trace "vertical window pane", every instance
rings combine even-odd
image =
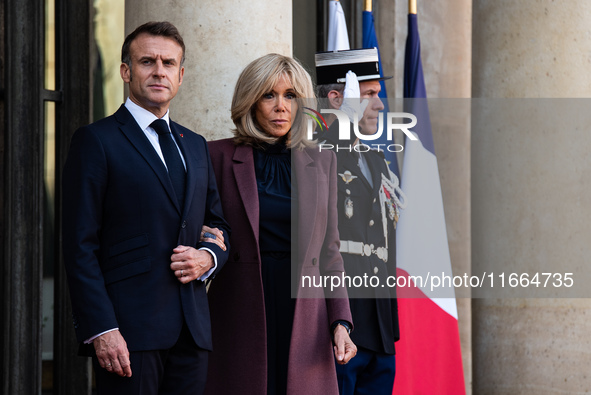
[[[55,249],[55,192],[56,188],[55,181],[55,115],[56,105],[52,102],[45,102],[45,136],[44,159],[44,196],[43,241],[44,245],[43,258],[43,288],[42,311],[42,357],[43,361],[42,370],[43,376],[42,385],[44,390],[52,390],[53,362],[53,336],[54,306],[54,281]]]
[[[94,0],[95,13],[95,27],[94,31],[98,52],[95,76],[94,108],[93,113],[95,120],[114,113],[120,106],[124,98],[124,84],[120,76],[121,49],[125,36],[124,28],[125,24],[125,2],[120,0]]]
[[[44,175],[43,240],[43,267],[42,310],[42,391],[51,393],[53,389],[53,337],[54,307],[54,276],[55,254],[55,179],[55,116],[56,107],[54,102],[46,102],[44,108],[45,115],[44,128]],[[56,90],[56,68],[55,0],[45,0],[44,63],[44,89],[49,90]]]
[[[56,76],[55,64],[56,56],[55,33],[55,0],[46,0],[45,3],[45,83],[44,85],[46,90],[56,90],[56,81],[55,74]]]

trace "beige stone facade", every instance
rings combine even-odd
[[[578,0],[566,3],[550,0],[451,0],[443,2],[419,1],[418,10],[424,72],[429,98],[541,98],[588,97],[591,92],[591,54],[591,4]],[[556,242],[552,233],[545,233],[544,222],[531,222],[533,233],[520,234],[518,220],[494,221],[492,208],[499,204],[487,190],[493,180],[515,170],[511,166],[517,161],[523,165],[514,177],[513,200],[499,203],[524,212],[562,199],[581,178],[574,176],[571,167],[548,166],[549,187],[543,195],[535,193],[538,183],[530,176],[540,162],[523,156],[558,145],[562,136],[550,133],[541,138],[527,134],[513,135],[514,139],[534,146],[529,152],[507,150],[483,136],[480,119],[472,120],[469,102],[463,101],[457,117],[434,119],[433,132],[439,166],[451,256],[454,273],[470,273],[475,260],[514,259],[524,247],[565,259],[586,262],[589,250],[582,242],[589,233],[587,225],[553,221],[565,229],[576,226],[577,249],[572,249],[572,244]],[[477,394],[506,394],[582,393],[591,389],[591,379],[585,371],[591,351],[587,337],[591,302],[585,299],[481,299],[459,298],[458,303],[460,332],[467,392]],[[179,26],[187,44],[186,78],[171,110],[173,118],[211,139],[229,137],[231,128],[229,109],[233,86],[241,69],[251,60],[268,52],[293,53],[293,40],[300,27],[292,24],[293,1],[221,1],[184,0],[165,2],[127,0],[126,5],[126,33],[146,20],[167,19]],[[391,97],[401,98],[407,11],[406,1],[374,0],[374,6],[385,74],[396,76],[386,84]],[[577,215],[584,218],[591,217],[589,205],[581,204]],[[551,188],[554,179],[563,179],[562,188]],[[533,261],[522,270],[535,270],[537,262]],[[591,145],[591,137],[585,137],[581,144]],[[492,240],[500,249],[491,249]],[[572,157],[573,165],[580,159]]]

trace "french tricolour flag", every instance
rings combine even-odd
[[[451,277],[452,273],[438,169],[434,148],[426,97],[426,93],[420,55],[420,46],[416,14],[408,14],[408,36],[406,44],[404,94],[405,98],[423,98],[412,102],[404,110],[417,116],[418,124],[413,130],[420,139],[416,141],[406,140],[401,181],[402,188],[407,198],[407,207],[401,214],[397,229],[397,250],[398,282],[400,286],[403,277],[416,287],[398,287],[398,296],[401,339],[396,345],[397,357],[397,369],[393,393],[397,395],[404,394],[465,394],[455,295],[452,287],[431,289],[431,285],[446,275]]]

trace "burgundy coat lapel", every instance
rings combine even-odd
[[[254,161],[252,147],[243,145],[236,147],[233,158],[233,170],[237,185],[238,190],[249,220],[251,226],[257,242],[259,241],[259,206],[257,185],[254,167]]]

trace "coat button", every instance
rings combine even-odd
[[[374,274],[377,274],[379,270],[377,266],[375,267],[374,268]]]
[[[317,263],[317,258],[313,258],[312,263],[312,264],[314,267]]]
[[[237,261],[240,259],[240,253],[238,252],[237,251],[234,255],[234,260]]]
[[[183,229],[186,228],[187,224],[186,221],[183,221],[182,225],[181,226]]]
[[[370,220],[369,223],[369,225],[370,227],[374,225],[374,220]]]

